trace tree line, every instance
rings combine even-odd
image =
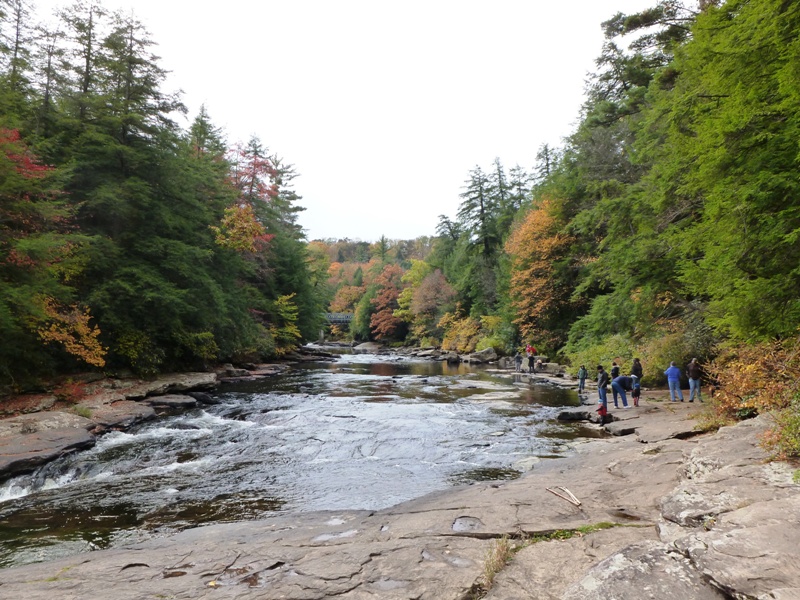
[[[491,345],[506,353],[526,342],[575,366],[643,359],[646,383],[658,383],[671,359],[685,364],[692,357],[717,362],[708,367],[709,377],[733,390],[723,410],[728,416],[760,408],[778,408],[795,431],[800,431],[798,331],[800,320],[800,77],[800,4],[778,0],[706,0],[692,5],[675,0],[660,0],[650,9],[634,14],[617,14],[603,24],[606,40],[590,79],[578,126],[559,148],[541,147],[533,174],[516,168],[506,172],[501,162],[469,172],[457,215],[441,217],[430,255],[392,279],[375,280],[369,307],[353,288],[369,293],[369,284],[339,281],[338,305],[378,311],[388,303],[379,290],[396,284],[392,315],[399,325],[388,331],[384,319],[354,321],[352,335],[440,344],[463,352]],[[770,373],[770,394],[756,393],[741,375],[756,364]],[[795,435],[793,452],[800,453],[800,435]]]
[[[151,374],[166,370],[198,368],[219,360],[253,361],[278,356],[317,331],[327,299],[323,293],[325,272],[315,274],[299,219],[299,198],[293,188],[296,171],[255,136],[245,143],[231,146],[203,108],[185,130],[176,123],[187,112],[178,94],[164,91],[164,74],[145,26],[130,15],[107,11],[98,1],[81,0],[60,11],[52,25],[36,24],[27,0],[1,0],[0,5],[0,338],[0,383],[20,386],[34,377],[91,367]]]

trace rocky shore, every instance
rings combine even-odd
[[[0,597],[50,600],[54,598],[229,598],[290,599],[353,598],[465,600],[484,594],[484,568],[488,552],[510,539],[518,548],[509,565],[498,573],[485,597],[496,600],[613,598],[617,599],[800,598],[800,486],[794,482],[792,465],[767,462],[757,438],[769,425],[764,416],[709,434],[697,434],[691,415],[695,405],[665,403],[661,397],[645,395],[641,408],[614,412],[621,419],[608,426],[614,437],[578,443],[570,457],[540,461],[528,474],[514,481],[477,484],[449,490],[376,512],[338,512],[276,517],[262,521],[201,527],[129,547],[92,552],[44,564],[34,564],[0,571]],[[553,493],[560,486],[575,494],[579,506]]]

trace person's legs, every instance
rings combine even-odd
[[[676,391],[679,386],[679,382],[674,380],[668,380],[669,389],[670,395],[670,400],[675,403],[677,400],[676,396],[678,395]]]
[[[689,378],[689,385],[690,393],[689,402],[693,402],[694,400],[695,395],[696,391],[698,388],[699,380],[694,380],[696,379]]]
[[[604,411],[607,415],[607,392],[606,388],[598,388],[599,399],[600,397],[599,404],[606,410]],[[600,424],[603,425],[606,418],[604,414],[600,420]]]
[[[617,384],[615,385],[613,381],[611,385],[612,389],[613,400],[615,408],[619,408],[618,403],[618,391]]]
[[[627,399],[625,390],[619,383],[615,381],[616,382],[612,382],[612,389],[614,394],[615,400],[615,407],[618,407],[616,400],[618,393],[622,400],[623,407],[628,407]]]
[[[579,379],[579,385],[578,392],[581,393],[584,391],[585,384],[585,380],[583,379]]]

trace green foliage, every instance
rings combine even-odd
[[[270,328],[270,332],[275,344],[275,352],[279,357],[296,348],[302,337],[300,330],[297,324],[299,314],[299,310],[294,302],[295,294],[280,296],[273,304],[273,312],[275,320]]]
[[[629,338],[620,334],[606,337],[602,342],[583,346],[580,350],[568,352],[567,356],[571,365],[571,373],[576,374],[580,364],[584,364],[591,374],[598,365],[603,365],[606,371],[610,370],[611,362],[617,362],[623,372],[628,372],[635,353],[635,346]]]
[[[152,376],[159,373],[165,357],[164,351],[156,345],[148,335],[142,331],[130,330],[118,334],[117,341],[113,348],[117,355],[127,360],[127,364],[132,368],[134,372],[142,376]]]
[[[98,366],[102,347],[109,346],[108,364],[151,376],[164,369],[203,368],[209,361],[246,356],[268,358],[298,343],[300,336],[315,336],[330,292],[325,285],[325,266],[307,251],[305,239],[297,220],[299,197],[292,190],[293,168],[266,150],[256,138],[233,153],[203,107],[186,133],[177,127],[174,117],[186,111],[177,95],[162,90],[166,74],[152,53],[153,42],[142,23],[123,13],[110,13],[95,3],[76,3],[59,13],[57,27],[33,38],[29,16],[20,20],[14,48],[0,44],[0,307],[0,333],[8,343],[0,349],[0,379],[4,381],[78,367],[74,357],[92,357]],[[286,297],[298,313],[287,315]],[[85,344],[99,334],[93,351]]]

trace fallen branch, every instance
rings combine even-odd
[[[554,489],[546,488],[546,490],[563,499],[571,503],[576,506],[580,506],[581,502],[566,488],[562,486],[558,486]]]

